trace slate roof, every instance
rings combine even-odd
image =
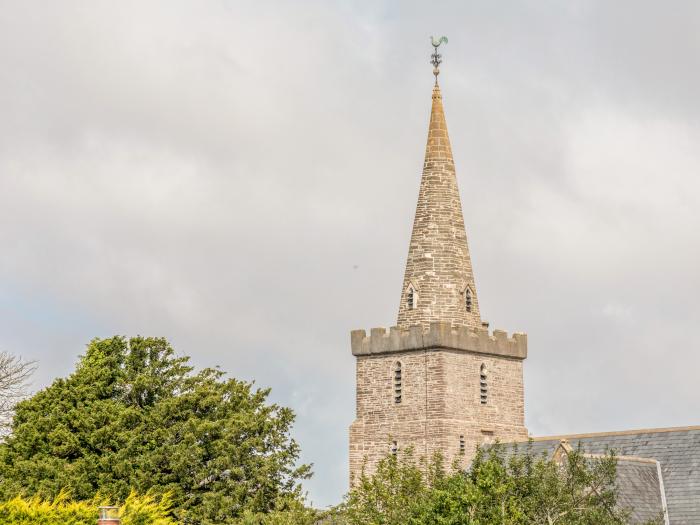
[[[542,452],[553,453],[563,439],[567,440],[574,449],[580,444],[586,454],[603,454],[612,449],[617,455],[653,459],[659,462],[662,474],[660,482],[663,484],[670,525],[700,525],[700,426],[675,428],[656,429],[534,438],[533,453],[537,454]],[[628,507],[634,505],[644,512],[656,505],[656,496],[652,495],[655,476],[649,467],[642,467],[633,461],[620,461],[618,466],[621,504],[627,503]]]
[[[618,505],[624,509],[632,510],[630,517],[632,523],[646,523],[662,516],[664,507],[661,495],[662,485],[658,475],[658,462],[651,460],[638,460],[622,456],[618,458],[617,471]]]

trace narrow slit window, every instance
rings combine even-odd
[[[465,290],[465,305],[466,311],[471,313],[472,312],[473,302],[472,293],[469,287],[468,286]]]
[[[459,453],[460,455],[464,455],[465,453],[465,447],[466,449],[464,435],[460,435],[459,438]]]
[[[393,441],[391,447],[391,454],[395,456],[396,456],[398,452],[398,446],[397,441]]]
[[[480,401],[482,405],[486,405],[488,401],[488,381],[486,365],[482,363],[480,370]]]
[[[408,309],[413,309],[415,308],[416,298],[416,294],[414,289],[413,286],[409,286],[407,294],[407,303]]]
[[[400,361],[395,364],[394,371],[393,381],[394,391],[394,400],[396,404],[400,404],[402,401],[402,366]]]

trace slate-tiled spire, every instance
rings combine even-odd
[[[453,326],[481,326],[478,301],[452,154],[443,107],[440,89],[436,82],[432,95],[432,106],[424,164],[414,224],[409,249],[397,323],[399,327],[421,325],[426,329],[434,321],[450,322]]]

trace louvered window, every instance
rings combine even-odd
[[[465,291],[465,303],[466,311],[468,312],[472,312],[473,301],[471,289],[467,287]]]
[[[480,400],[482,405],[486,405],[488,400],[488,382],[486,365],[482,363],[480,370]]]
[[[394,400],[396,404],[400,404],[402,401],[402,367],[401,362],[396,362],[394,369],[393,383],[394,389]]]

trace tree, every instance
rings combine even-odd
[[[26,386],[29,378],[35,369],[35,363],[32,361],[25,361],[6,352],[0,352],[0,438],[6,435],[10,430],[15,404],[25,397],[26,391]]]
[[[301,500],[300,480],[310,476],[309,465],[297,466],[299,447],[289,434],[294,417],[290,409],[267,403],[268,390],[253,389],[253,384],[226,378],[220,370],[205,369],[195,374],[186,357],[178,357],[165,339],[116,337],[92,341],[72,374],[17,405],[12,434],[0,449],[0,496],[9,497],[22,493],[50,499],[67,489],[76,499],[90,499],[97,493],[121,502],[133,491],[158,495],[169,493],[172,497],[174,516],[182,523],[231,523],[246,512],[265,513],[276,509],[290,500]]]
[[[409,447],[399,454],[388,454],[379,462],[375,474],[369,477],[364,469],[348,495],[340,510],[351,525],[363,525],[384,524],[388,525],[409,523],[429,501],[431,489],[444,475],[441,456],[437,454],[430,464],[426,465],[425,458],[415,461],[413,454],[413,449]]]
[[[326,512],[320,512],[305,506],[297,499],[291,499],[286,502],[279,502],[278,507],[274,510],[267,512],[258,512],[246,511],[238,521],[236,525],[316,525],[322,523],[325,525],[333,525],[325,517]]]
[[[617,494],[615,486],[616,460],[612,454],[602,458],[585,457],[580,450],[572,451],[559,463],[543,456],[535,457],[530,450],[507,454],[502,446],[497,445],[487,450],[479,450],[468,471],[453,470],[450,474],[443,468],[440,456],[436,456],[431,462],[415,461],[410,449],[399,456],[389,455],[381,460],[374,476],[362,474],[348,494],[340,509],[348,525],[548,525],[622,525],[627,523],[628,511],[617,507]]]

